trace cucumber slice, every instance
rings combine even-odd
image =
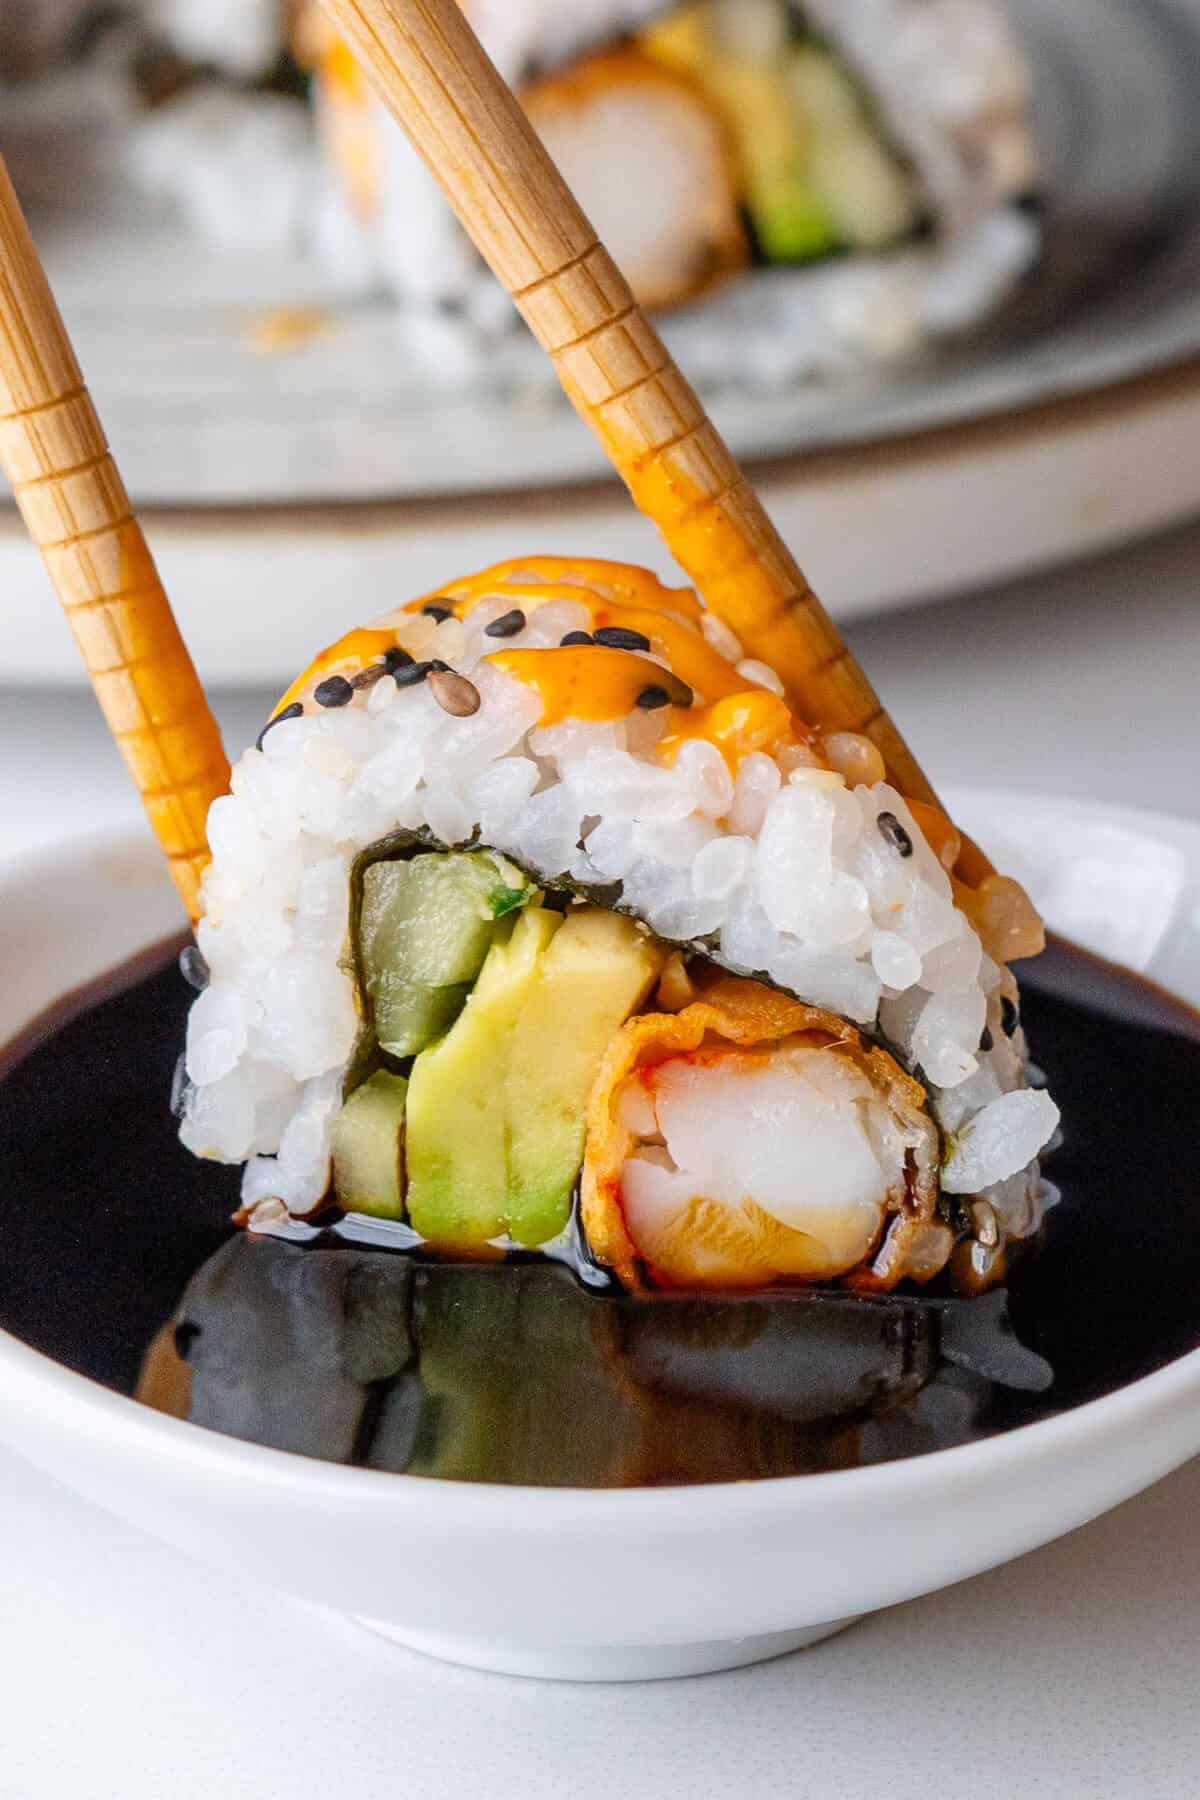
[[[380,1048],[397,1059],[413,1056],[449,1029],[461,1011],[470,990],[469,982],[440,988],[407,981],[390,970],[383,970],[374,989],[375,1031]]]
[[[813,150],[812,173],[814,184],[842,240],[852,249],[877,249],[905,240],[916,227],[918,211],[912,184],[882,145],[865,132],[818,140]]]
[[[403,1217],[403,1132],[407,1082],[403,1077],[380,1070],[350,1096],[334,1124],[332,1152],[335,1188],[340,1205],[348,1212],[358,1212],[395,1220]]]
[[[824,214],[836,239],[852,249],[876,249],[902,240],[912,233],[918,221],[919,209],[913,179],[882,138],[870,107],[846,70],[827,52],[807,45],[788,58],[787,80],[797,117],[805,122],[809,139],[807,175],[809,190]]]
[[[788,45],[792,30],[788,9],[783,0],[713,0],[711,15],[714,35],[721,48],[728,53],[756,61],[768,61],[784,53]]]
[[[492,942],[494,923],[530,898],[535,890],[514,866],[492,855],[426,854],[407,861],[381,862],[370,865],[364,873],[359,943],[368,981],[389,969],[409,981],[440,988],[474,979]]]
[[[507,937],[517,914],[537,892],[520,870],[494,854],[432,853],[404,861],[382,861],[369,866],[363,876],[358,955],[364,985],[372,1003],[376,1038],[384,1051],[399,1058],[415,1055],[452,1026],[491,946]]]
[[[786,63],[786,78],[796,107],[811,133],[827,136],[849,131],[855,133],[866,127],[865,109],[856,86],[834,57],[823,50],[805,44],[793,51]]]
[[[825,200],[814,189],[798,184],[793,188],[759,196],[752,215],[755,231],[761,253],[771,263],[804,262],[824,257],[840,246],[841,240]]]

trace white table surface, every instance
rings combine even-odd
[[[240,1589],[98,1513],[7,1456],[0,1455],[0,1793],[4,1800],[215,1800],[412,1795],[480,1800],[800,1795],[839,1800],[969,1795],[972,1800],[1190,1800],[1200,1792],[1200,1462],[1075,1535],[1016,1564],[875,1618],[820,1648],[757,1670],[636,1688],[542,1685],[442,1668],[270,1593]],[[855,628],[854,643],[935,777],[1062,791],[1199,814],[1200,527],[1096,565]],[[137,818],[117,761],[87,697],[0,690],[0,849],[6,854],[74,827]],[[272,697],[228,696],[219,707],[231,747],[253,735]]]

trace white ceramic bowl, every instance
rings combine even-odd
[[[0,1435],[28,1459],[94,1501],[202,1558],[354,1616],[407,1644],[456,1661],[501,1671],[562,1677],[632,1679],[731,1667],[813,1642],[854,1617],[961,1579],[1041,1545],[1132,1495],[1200,1451],[1200,1350],[1104,1399],[984,1442],[854,1471],[709,1487],[604,1492],[461,1485],[325,1464],[227,1439],[159,1414],[102,1388],[0,1332]],[[1200,827],[1145,814],[1011,795],[955,795],[956,812],[1003,863],[1024,875],[1054,922],[1161,979],[1190,1000],[1200,999]],[[0,1043],[8,1041],[57,998],[178,928],[176,906],[147,841],[132,837],[77,842],[0,871],[5,982],[0,988]]]

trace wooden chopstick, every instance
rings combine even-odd
[[[112,456],[12,184],[0,157],[0,460],[71,627],[102,710],[139,792],[190,918],[198,917],[200,880],[208,859],[205,825],[209,805],[228,785],[229,769],[216,724]]]
[[[565,391],[712,610],[730,626],[750,654],[775,668],[802,717],[825,732],[848,730],[867,734],[881,751],[891,779],[912,799],[934,801],[930,784],[766,513],[749,482],[642,310],[454,0],[321,0],[323,9],[356,51],[369,78],[439,182],[468,234],[516,302],[535,336],[551,357]]]

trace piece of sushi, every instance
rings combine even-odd
[[[986,317],[1037,259],[1041,230],[1027,204],[1040,187],[1025,58],[992,0],[497,0],[461,2],[642,301],[667,315],[666,336],[704,386],[771,387],[901,355]],[[0,83],[6,83],[4,130],[48,108],[57,120],[97,109],[122,127],[120,160],[136,186],[176,207],[199,238],[225,249],[309,254],[332,295],[357,298],[388,289],[399,303],[399,324],[422,383],[453,386],[488,369],[506,390],[539,380],[524,362],[516,320],[418,158],[312,0],[145,0],[115,10],[83,0],[26,0],[0,19]],[[302,65],[312,71],[310,114]]]
[[[1006,1245],[1037,1230],[1046,1199],[1037,1158],[1057,1127],[1054,1102],[1028,1082],[1012,960],[1041,947],[1041,924],[1017,885],[991,873],[942,814],[895,791],[872,741],[842,731],[823,737],[789,708],[778,679],[687,591],[624,565],[533,556],[462,580],[338,641],[298,679],[212,809],[197,962],[205,985],[190,1013],[182,1139],[197,1154],[244,1165],[243,1217],[257,1227],[341,1208],[401,1242],[471,1256],[560,1248],[580,1228],[592,1256],[631,1288],[754,1288],[793,1280],[888,1288],[950,1268],[962,1287],[983,1286],[1004,1272]]]
[[[682,7],[659,0],[578,0],[552,8],[533,0],[461,0],[474,25],[643,303],[664,309],[690,302],[751,261],[777,268],[838,261],[862,264],[862,282],[845,277],[821,291],[829,325],[881,348],[964,325],[994,306],[1037,254],[1038,231],[1024,204],[1037,192],[1039,174],[1029,108],[1029,68],[994,0],[694,0]],[[331,31],[314,13],[301,34],[302,51],[315,69],[318,116],[347,200],[396,295],[414,305],[453,304],[483,318],[480,269],[426,173]],[[796,316],[796,329],[814,331],[811,296]]]

